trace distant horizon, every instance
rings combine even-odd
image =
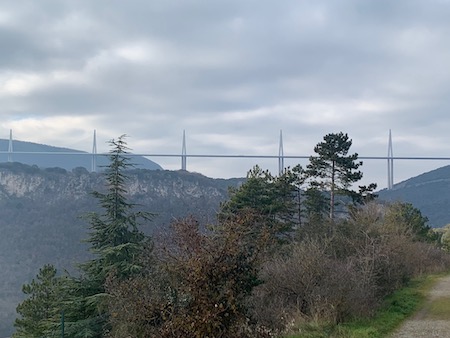
[[[34,154],[41,155],[50,155],[55,156],[54,152],[50,151],[46,152],[40,151],[18,151],[14,149],[14,142],[25,144],[47,147],[51,149],[64,150],[67,151],[58,151],[58,155],[74,155],[79,156],[80,154],[93,155],[94,153],[86,151],[68,147],[15,139],[12,139],[13,147],[12,154],[17,154],[30,155]],[[275,161],[280,159],[280,155],[248,155],[242,154],[238,155],[228,154],[187,154],[183,155],[188,159],[205,158],[228,159],[228,160],[237,159],[250,159],[254,160],[258,159],[271,160]],[[358,159],[363,161],[368,160],[386,161],[389,159],[397,160],[397,163],[404,160],[425,161],[450,161],[450,157],[434,157],[412,156],[405,157],[399,156],[361,156],[358,153]],[[174,171],[181,170],[181,162],[179,168],[166,168],[154,159],[158,157],[167,158],[174,158],[181,161],[182,153],[177,154],[141,153],[130,152],[130,156],[142,157],[160,166],[162,170],[172,170]],[[395,165],[394,168],[394,185],[396,185],[413,178],[437,169],[450,165],[448,164],[440,166],[403,179],[395,182]],[[187,171],[201,174],[207,177],[225,179],[245,177],[247,173],[253,166],[241,175],[223,177],[211,176],[201,172],[187,168]],[[281,156],[284,160],[308,160],[311,155],[285,155]],[[0,143],[4,143],[8,146],[10,139],[0,138]],[[104,156],[108,155],[108,151],[95,153],[97,156]],[[12,153],[6,148],[8,150],[0,150],[0,154],[6,155]],[[378,185],[377,192],[387,188],[375,182]],[[277,175],[278,170],[272,174]],[[387,177],[387,168],[386,170],[386,179]]]

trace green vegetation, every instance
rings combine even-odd
[[[332,221],[335,216],[335,195],[340,194],[345,194],[350,195],[349,188],[351,184],[359,181],[362,177],[362,172],[356,170],[362,165],[362,162],[357,162],[358,154],[348,155],[352,142],[347,135],[341,132],[336,134],[328,134],[324,136],[324,141],[317,144],[313,150],[317,153],[317,157],[310,157],[310,163],[307,167],[309,175],[315,178],[313,182],[313,187],[320,187],[321,191],[326,190],[330,192],[330,202],[329,217]]]
[[[429,275],[419,277],[412,280],[403,288],[386,297],[380,307],[372,317],[363,319],[356,319],[337,324],[313,324],[309,323],[301,326],[295,329],[301,333],[287,335],[285,338],[320,338],[324,337],[343,338],[382,338],[393,332],[405,319],[409,317],[425,304],[425,296],[430,289],[442,275]],[[446,308],[447,314],[446,320],[448,317],[448,307]],[[437,308],[441,303],[439,300]]]
[[[98,201],[104,213],[99,214],[95,212],[88,214],[86,218],[90,224],[90,232],[87,241],[90,245],[90,250],[95,257],[81,265],[82,277],[76,281],[76,288],[73,299],[68,300],[68,306],[71,311],[71,315],[67,317],[68,322],[67,331],[74,336],[102,337],[105,331],[109,331],[109,313],[106,307],[108,296],[105,290],[105,284],[108,277],[113,276],[124,279],[138,273],[141,269],[138,259],[146,244],[147,240],[145,236],[138,227],[140,223],[146,221],[151,218],[151,214],[146,212],[134,212],[135,205],[128,202],[125,195],[127,191],[126,186],[127,177],[123,172],[131,166],[130,159],[126,155],[128,150],[123,136],[110,142],[112,148],[109,155],[110,163],[105,172],[107,188],[106,194],[96,191],[92,194]],[[79,331],[80,322],[83,323],[82,336]]]
[[[23,292],[30,297],[23,302],[17,307],[17,312],[22,316],[16,322],[17,331],[16,336],[23,336],[40,337],[45,335],[50,328],[52,319],[58,318],[61,310],[61,301],[63,293],[63,286],[62,279],[57,277],[57,271],[52,265],[45,265],[39,272],[36,278],[29,284],[23,285]]]
[[[297,177],[291,171],[287,171],[283,176],[275,177],[267,171],[263,171],[258,165],[247,173],[247,180],[238,188],[230,188],[230,196],[229,200],[222,204],[219,216],[220,220],[238,219],[244,217],[248,218],[252,216],[254,231],[262,230],[254,227],[258,225],[264,229],[269,229],[272,234],[282,240],[291,234],[300,216],[294,195],[297,189],[294,183]]]
[[[446,297],[435,300],[433,300],[429,306],[427,316],[433,319],[440,320],[448,320],[448,319],[450,315],[450,297]]]
[[[140,231],[139,225],[149,219],[152,214],[136,211],[136,205],[128,201],[125,170],[129,165],[126,155],[127,148],[123,138],[111,142],[110,164],[106,172],[107,192],[94,192],[103,213],[89,213],[90,233],[88,241],[93,258],[80,265],[81,277],[58,276],[54,267],[46,267],[30,285],[23,287],[29,297],[17,308],[22,317],[16,321],[16,337],[55,336],[60,328],[57,313],[65,312],[67,337],[201,338],[206,337],[265,338],[301,332],[301,337],[375,337],[394,327],[408,314],[414,310],[421,298],[416,285],[404,288],[414,277],[449,270],[450,256],[439,247],[440,239],[430,228],[421,213],[411,205],[399,203],[384,205],[376,203],[372,194],[374,184],[352,191],[349,187],[363,176],[358,170],[357,154],[347,156],[351,143],[346,134],[328,134],[315,149],[318,155],[305,170],[298,166],[276,177],[256,166],[248,174],[247,181],[238,188],[230,190],[230,199],[222,204],[216,223],[204,225],[192,217],[175,220],[168,231],[152,239]],[[31,322],[37,324],[38,332],[31,331]],[[338,194],[347,195],[347,199],[335,200]],[[32,307],[48,309],[36,314]],[[444,306],[436,303],[436,315]],[[42,290],[53,297],[42,297]]]
[[[40,169],[17,163],[6,163],[0,166],[0,174],[3,180],[0,186],[0,227],[2,231],[0,238],[0,265],[4,271],[0,278],[0,337],[10,337],[14,331],[13,323],[17,315],[15,310],[18,303],[25,299],[21,289],[23,284],[31,281],[45,264],[51,264],[61,272],[68,270],[72,276],[77,276],[79,271],[77,265],[92,258],[87,243],[82,241],[88,237],[89,223],[79,216],[94,212],[103,213],[91,191],[105,192],[105,176],[101,173],[90,173],[84,168],[66,172]],[[127,184],[128,192],[127,197],[129,202],[136,204],[136,211],[145,210],[158,212],[151,222],[143,223],[140,229],[147,235],[167,228],[172,219],[180,219],[188,215],[194,215],[202,225],[215,219],[219,204],[227,198],[227,187],[239,185],[245,179],[212,179],[199,174],[177,171],[159,171],[131,168],[125,171],[129,179]]]
[[[385,201],[402,201],[412,204],[419,209],[429,220],[429,224],[433,227],[440,227],[444,226],[450,222],[448,210],[448,204],[450,192],[450,166],[448,165],[395,184],[394,189],[390,190],[385,189],[379,192],[379,198]]]
[[[138,228],[140,220],[146,220],[150,218],[151,214],[143,212],[133,212],[134,205],[126,201],[126,177],[123,172],[131,166],[127,153],[127,148],[123,137],[111,141],[110,164],[105,171],[107,187],[107,192],[103,193],[95,191],[94,196],[99,202],[104,213],[100,214],[95,212],[89,214],[85,217],[91,225],[90,236],[87,241],[94,257],[80,266],[82,276],[78,278],[70,278],[69,276],[57,277],[55,267],[45,266],[37,277],[38,281],[24,286],[24,292],[31,296],[18,306],[18,311],[21,316],[15,323],[17,330],[13,337],[39,337],[43,335],[56,336],[59,330],[58,325],[59,321],[58,314],[64,312],[66,321],[65,326],[68,337],[102,337],[109,329],[109,313],[106,306],[108,296],[105,292],[105,285],[107,277],[127,278],[140,271],[138,259],[146,244],[146,237]]]

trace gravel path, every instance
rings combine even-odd
[[[445,305],[446,304],[450,304],[450,276],[446,276],[436,283],[436,285],[430,290],[427,301],[421,310],[410,319],[405,321],[403,325],[390,337],[393,338],[418,338],[425,337],[430,338],[435,337],[446,338],[450,338],[450,308]],[[441,305],[444,300],[444,305]]]

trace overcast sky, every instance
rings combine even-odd
[[[194,0],[94,0],[44,0],[12,1],[0,0],[0,138],[8,138],[10,128],[15,139],[91,151],[93,130],[97,130],[98,151],[107,151],[106,140],[128,133],[129,146],[137,153],[180,153],[185,129],[188,154],[227,154],[278,155],[279,132],[283,131],[285,155],[312,155],[314,146],[328,133],[344,131],[354,140],[352,150],[362,156],[387,156],[389,128],[393,130],[394,156],[450,156],[450,2],[446,0],[342,0],[338,1]],[[276,173],[278,160],[206,159],[188,159],[188,169],[213,177],[243,176],[257,162]],[[395,164],[395,182],[449,163],[443,162],[397,160]],[[365,182],[377,182],[381,188],[386,186],[386,161],[367,160],[364,165]],[[179,169],[180,158],[151,158],[167,169]]]

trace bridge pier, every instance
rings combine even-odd
[[[388,190],[392,190],[394,183],[394,163],[393,154],[392,137],[391,130],[389,130],[388,150],[387,159],[387,186]]]

